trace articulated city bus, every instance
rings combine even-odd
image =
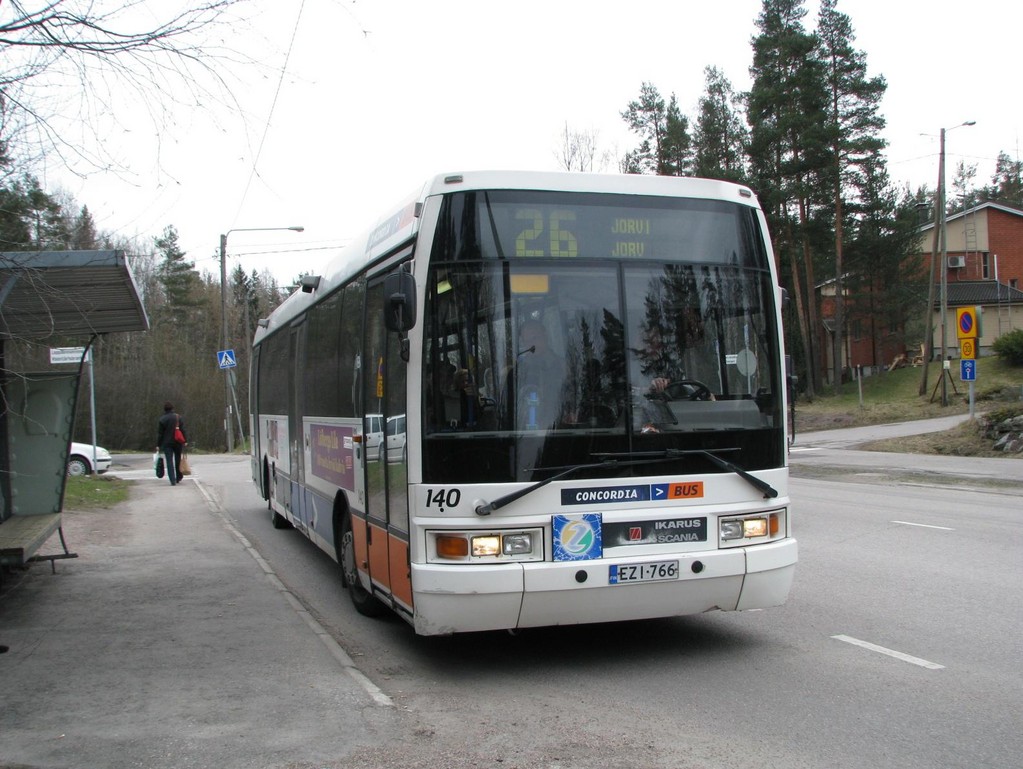
[[[764,217],[749,188],[717,181],[669,177],[510,172],[481,172],[436,176],[313,275],[256,330],[251,373],[252,470],[275,526],[296,528],[337,561],[355,607],[368,616],[392,609],[425,635],[636,619],[779,606],[790,592],[797,555],[788,498],[786,392],[777,277]]]

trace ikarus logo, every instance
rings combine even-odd
[[[554,547],[554,560],[559,561],[586,560],[602,557],[601,515],[597,514],[585,514],[576,516],[567,516],[557,515],[553,517],[552,524]]]

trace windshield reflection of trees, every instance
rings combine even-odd
[[[768,356],[772,354],[764,310],[765,274],[724,265],[651,265],[565,264],[563,260],[556,264],[531,262],[527,269],[520,264],[463,262],[431,270],[425,327],[424,408],[427,444],[423,478],[439,481],[470,478],[505,480],[531,478],[534,466],[555,467],[587,461],[593,453],[634,451],[651,446],[681,448],[734,447],[747,454],[747,468],[781,463],[776,449],[751,450],[753,433],[765,444],[782,443],[781,439],[764,441],[763,430],[777,430],[776,399],[770,396]],[[516,430],[507,403],[507,382],[521,352],[516,349],[516,331],[527,319],[543,321],[566,365],[563,412],[572,416],[538,435]],[[654,436],[642,433],[650,421],[649,394],[654,377],[705,382],[719,402],[704,404],[706,413],[722,412],[724,432],[713,430],[713,419],[693,428],[671,412],[661,414],[662,429]],[[444,384],[438,373],[438,361],[451,366],[468,386],[457,395],[464,400],[456,413],[442,408]],[[757,423],[740,422],[744,435],[732,435],[723,399],[748,399]],[[547,289],[533,295],[513,292],[510,287],[515,274],[542,275]],[[734,353],[749,349],[755,364],[742,376],[735,372]],[[622,306],[639,310],[622,321]]]

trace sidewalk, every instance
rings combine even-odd
[[[64,529],[77,560],[57,562],[55,576],[43,562],[5,582],[0,600],[0,645],[10,648],[0,655],[0,764],[57,767],[215,767],[219,769],[312,766],[334,761],[396,729],[396,709],[352,666],[349,658],[251,554],[247,545],[193,478],[175,488],[164,482],[135,484],[131,500],[110,511],[64,512]]]

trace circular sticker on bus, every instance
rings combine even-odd
[[[583,514],[575,516],[555,515],[552,520],[554,561],[588,560],[602,557],[601,514]]]

